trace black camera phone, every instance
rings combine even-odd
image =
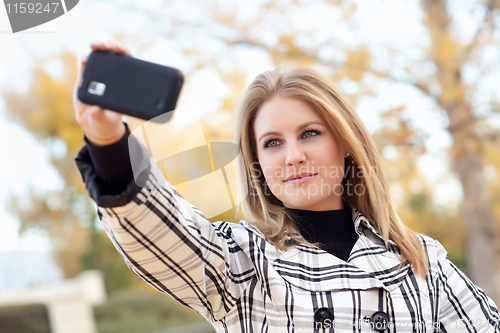
[[[83,102],[90,105],[97,105],[107,109],[142,119],[149,120],[169,112],[170,117],[159,117],[156,121],[161,122],[168,121],[172,115],[176,105],[184,80],[182,73],[177,69],[134,58],[130,56],[109,51],[94,51],[89,55],[83,75],[83,81],[77,92],[77,96]]]

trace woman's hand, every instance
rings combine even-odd
[[[83,74],[88,57],[88,55],[81,58],[73,93],[73,101],[76,120],[83,130],[84,134],[91,143],[98,145],[108,145],[118,141],[125,133],[125,127],[122,121],[122,114],[109,110],[96,105],[89,105],[80,101],[77,96],[77,91],[83,81]],[[93,51],[110,51],[127,55],[132,56],[131,52],[122,44],[113,40],[105,41],[93,41],[90,46]]]

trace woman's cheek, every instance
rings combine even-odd
[[[262,166],[263,172],[264,175],[266,179],[272,179],[276,178],[278,169],[279,169],[277,166],[271,163],[267,162]]]

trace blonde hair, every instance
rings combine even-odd
[[[407,259],[413,266],[416,274],[425,278],[428,268],[427,256],[417,235],[403,223],[397,214],[394,203],[390,197],[387,182],[379,152],[372,138],[348,99],[339,89],[326,78],[313,69],[300,67],[286,69],[282,68],[264,72],[253,81],[245,92],[237,110],[235,121],[234,142],[240,146],[243,159],[242,172],[238,173],[238,188],[245,186],[248,192],[241,204],[244,215],[255,220],[251,221],[276,248],[284,251],[288,250],[289,244],[284,240],[288,234],[295,242],[311,245],[318,245],[306,241],[300,234],[291,214],[271,192],[267,186],[262,170],[258,163],[256,141],[254,133],[254,122],[258,112],[263,104],[278,95],[299,98],[311,104],[318,112],[327,126],[331,128],[343,144],[349,154],[346,164],[357,172],[348,172],[342,183],[344,187],[348,181],[355,188],[359,183],[365,189],[361,195],[348,191],[343,191],[342,199],[362,213],[383,237],[387,249],[389,238],[396,243],[401,253],[400,269]]]

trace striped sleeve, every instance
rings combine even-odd
[[[131,271],[144,281],[161,292],[167,294],[182,304],[192,309],[211,322],[222,319],[232,308],[255,276],[254,267],[251,260],[242,250],[232,237],[231,228],[227,228],[227,222],[219,222],[212,224],[195,206],[191,204],[167,181],[151,158],[149,162],[150,167],[127,186],[126,190],[120,195],[99,195],[99,184],[93,175],[92,162],[83,150],[76,160],[90,194],[97,204],[97,212],[107,234]]]
[[[493,332],[500,333],[500,314],[496,305],[491,298],[487,296],[481,288],[477,286],[460,270],[447,258],[447,251],[436,239],[438,254],[438,261],[437,282],[439,286],[439,302],[440,306],[439,310],[440,332]]]

